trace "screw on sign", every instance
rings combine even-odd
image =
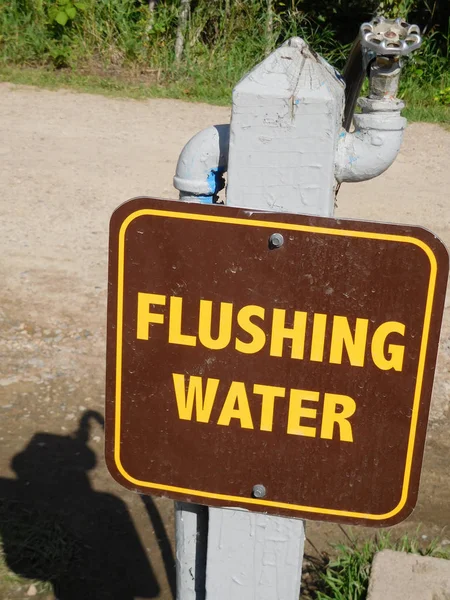
[[[448,271],[448,252],[432,233],[417,227],[331,219],[339,184],[374,178],[390,166],[398,153],[406,121],[400,114],[403,104],[396,96],[401,67],[398,57],[417,48],[421,40],[417,27],[378,19],[363,25],[348,62],[343,78],[299,38],[291,39],[259,65],[234,88],[231,126],[219,125],[200,132],[183,148],[174,182],[184,203],[140,198],[120,206],[111,219],[108,314],[106,459],[111,473],[126,488],[177,499],[177,599],[188,600],[209,597],[219,600],[298,600],[304,536],[302,518],[378,526],[399,523],[413,510],[417,496]],[[370,76],[368,97],[359,99],[362,113],[353,115],[367,66]],[[228,170],[226,206],[204,206],[217,203]]]
[[[279,248],[283,245],[284,241],[283,235],[279,233],[275,233],[270,236],[269,241],[269,247],[275,249],[275,248]]]
[[[266,490],[263,484],[255,484],[257,485],[253,486],[253,496],[256,498],[264,498],[266,495]]]

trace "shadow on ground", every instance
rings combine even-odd
[[[72,435],[63,436],[42,432],[36,433],[24,449],[12,458],[11,467],[17,475],[16,479],[0,479],[0,530],[5,558],[9,569],[23,577],[51,583],[57,600],[134,600],[138,598],[155,598],[159,596],[160,587],[123,500],[113,495],[95,491],[91,486],[87,473],[96,466],[96,457],[87,445],[91,420],[98,421],[103,427],[103,418],[98,412],[86,411],[80,420],[78,430]],[[158,510],[150,497],[142,497],[157,538],[171,588],[174,594],[175,571],[173,554]]]

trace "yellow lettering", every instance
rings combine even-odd
[[[244,382],[232,382],[230,387],[217,423],[218,425],[229,426],[231,419],[235,418],[240,420],[240,424],[242,428],[250,429],[254,428],[247,395]]]
[[[176,344],[180,344],[188,346],[196,346],[196,337],[194,336],[181,333],[182,313],[182,307],[183,299],[180,297],[171,296],[170,301],[169,335],[169,343]]]
[[[302,405],[303,400],[318,402],[319,398],[319,392],[294,389],[291,389],[290,395],[289,408],[287,431],[288,434],[312,437],[316,437],[316,428],[314,427],[302,425],[300,423],[302,417],[310,419],[315,419],[317,414],[317,409],[313,408],[307,408]]]
[[[184,375],[172,373],[179,418],[185,420],[192,420],[193,407],[195,401],[196,411],[196,418],[197,422],[208,423],[210,418],[211,413],[218,387],[219,379],[207,379],[205,394],[203,396],[203,387],[202,378],[197,376],[189,376],[188,390],[186,395],[186,384]]]
[[[364,366],[365,353],[368,325],[368,319],[357,318],[356,323],[354,337],[352,335],[347,317],[339,316],[334,316],[330,352],[330,363],[335,364],[342,364],[343,352],[343,347],[345,345],[351,366]]]
[[[387,350],[389,357],[386,357],[385,351],[386,337],[392,333],[397,333],[404,337],[405,331],[405,325],[401,323],[393,321],[389,321],[379,326],[373,335],[371,348],[372,358],[376,366],[382,370],[388,370],[393,369],[396,371],[402,371],[405,347],[401,345],[389,344]]]
[[[206,300],[200,300],[199,323],[199,340],[207,349],[217,350],[225,348],[229,344],[231,339],[233,306],[232,303],[220,302],[219,328],[219,332],[217,338],[213,339],[211,334],[212,324],[212,301]]]
[[[158,324],[162,324],[164,321],[164,315],[150,312],[150,304],[165,305],[166,301],[166,296],[162,295],[139,292],[138,295],[137,320],[137,339],[144,340],[148,340],[150,336],[149,327],[151,323]]]
[[[313,321],[313,328],[310,357],[311,361],[318,362],[323,362],[324,346],[325,336],[327,320],[327,314],[315,313]]]
[[[303,359],[306,327],[307,312],[294,311],[294,323],[292,328],[285,327],[286,310],[282,309],[273,309],[273,316],[271,340],[270,355],[275,356],[282,357],[283,353],[283,345],[285,339],[292,339],[291,358],[299,359]]]
[[[337,394],[325,393],[322,424],[320,438],[333,440],[334,426],[336,422],[339,428],[340,441],[353,442],[352,427],[348,420],[355,412],[356,408],[356,403],[351,397]],[[336,412],[337,406],[341,407],[340,412]]]
[[[242,330],[249,334],[253,339],[249,342],[243,342],[238,338],[236,338],[235,347],[237,351],[246,354],[254,354],[260,351],[264,346],[266,342],[266,334],[260,327],[251,321],[251,317],[255,316],[264,320],[265,312],[265,308],[255,305],[249,305],[242,308],[237,315],[237,321]]]
[[[255,384],[252,391],[256,394],[262,394],[261,422],[260,427],[260,431],[272,431],[273,426],[274,408],[275,398],[278,397],[283,398],[285,395],[285,388],[265,385]]]

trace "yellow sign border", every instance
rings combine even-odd
[[[222,500],[235,503],[251,505],[266,506],[305,513],[314,513],[371,520],[387,520],[399,513],[405,505],[408,495],[424,371],[437,274],[437,260],[431,248],[420,239],[408,236],[322,227],[213,215],[190,213],[182,213],[168,210],[152,209],[141,209],[132,213],[125,219],[120,227],[118,253],[116,361],[114,459],[117,469],[124,478],[134,485],[164,491],[192,495],[207,499]],[[430,262],[430,276],[427,297],[423,332],[421,344],[411,423],[401,497],[397,506],[386,514],[374,514],[299,505],[260,499],[214,493],[138,480],[129,474],[122,465],[120,456],[121,412],[123,309],[125,241],[125,233],[131,222],[142,216],[162,217],[186,220],[269,228],[279,230],[299,231],[344,237],[351,237],[407,243],[417,246],[424,251]]]

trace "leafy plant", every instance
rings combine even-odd
[[[417,0],[382,0],[378,7],[378,12],[384,16],[391,18],[406,18],[415,6]]]
[[[450,106],[450,87],[446,87],[446,88],[440,90],[434,99],[439,104],[447,106]]]
[[[55,22],[64,27],[66,26],[69,21],[73,21],[79,11],[87,11],[87,3],[70,0],[57,0],[56,4],[55,4],[48,9],[48,16],[51,22]]]
[[[58,43],[53,43],[49,44],[48,49],[49,56],[51,57],[52,62],[56,69],[60,69],[69,67],[72,62],[72,50],[67,36],[63,36],[61,40],[58,40]]]

